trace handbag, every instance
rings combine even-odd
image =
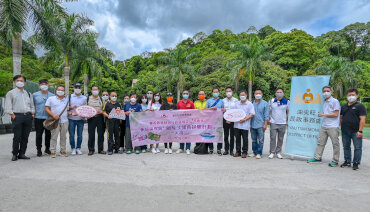
[[[51,116],[49,116],[43,123],[44,128],[50,131],[56,129],[58,127],[59,121],[60,120],[56,120]],[[66,109],[69,104],[70,100],[70,97],[69,100],[66,105],[62,112],[59,115],[59,117],[64,113]]]

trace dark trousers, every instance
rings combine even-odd
[[[235,135],[236,139],[236,153],[240,153],[247,154],[248,150],[248,130],[244,130],[236,128],[234,128]],[[241,146],[241,139],[243,139],[243,145],[241,149]],[[242,153],[241,151],[242,149]]]
[[[113,152],[113,150],[118,150],[120,146],[120,120],[118,119],[108,119],[107,122],[108,132],[109,136],[108,143],[108,152]]]
[[[14,114],[16,115],[15,119],[12,120],[13,134],[14,132],[13,143],[13,152],[12,150],[13,155],[18,155],[25,154],[26,152],[28,142],[28,138],[32,128],[32,122],[33,118],[31,114],[23,115],[25,114]]]
[[[226,121],[224,118],[223,122],[224,136],[225,152],[229,152],[227,151],[233,152],[234,150],[234,124],[232,121],[230,124],[226,123]],[[230,143],[229,140],[229,135],[230,137]]]
[[[96,116],[89,119],[88,120],[88,146],[89,152],[95,152],[95,130],[97,131],[98,137],[98,152],[99,152],[103,151],[104,147],[104,123],[103,115],[100,114]]]
[[[120,147],[124,148],[125,146],[125,140],[126,124],[126,120],[122,120],[121,124],[120,125]]]
[[[168,145],[171,150],[172,146],[172,143],[164,143],[165,148],[168,148]]]
[[[214,148],[214,147],[213,143],[208,143],[209,150],[213,150]],[[217,143],[217,150],[221,150],[222,148],[222,143]]]
[[[49,150],[50,146],[51,132],[48,130],[44,128],[43,123],[46,120],[44,119],[39,119],[35,118],[34,121],[35,125],[36,137],[36,144],[37,150],[41,150],[42,148],[42,137],[45,130],[45,150]]]

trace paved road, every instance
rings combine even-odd
[[[362,168],[357,171],[346,168],[332,168],[328,167],[332,151],[330,141],[324,154],[324,162],[320,164],[306,164],[304,160],[278,159],[267,159],[266,155],[260,160],[249,158],[245,159],[214,155],[194,155],[178,154],[166,155],[162,153],[155,155],[148,153],[137,155],[95,155],[90,157],[86,155],[87,147],[87,130],[85,127],[83,147],[84,155],[80,156],[59,157],[52,159],[46,156],[40,158],[36,158],[35,141],[35,132],[31,133],[27,154],[32,160],[12,162],[10,152],[12,135],[0,135],[0,211],[232,211],[368,211],[370,204],[370,142],[364,141]],[[266,139],[264,155],[269,150],[269,139]]]

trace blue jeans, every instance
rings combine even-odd
[[[262,155],[264,142],[264,133],[263,128],[255,128],[257,129],[251,128],[250,131],[251,131],[252,143],[252,149],[254,154],[257,155],[257,154]]]
[[[81,147],[82,139],[82,135],[84,124],[84,120],[73,120],[69,119],[69,127],[68,127],[70,143],[72,149],[74,149],[76,148],[75,143],[75,137],[76,125],[77,127],[77,148],[80,149]]]
[[[360,164],[362,155],[362,137],[358,138],[356,136],[357,132],[347,132],[342,130],[342,138],[344,154],[344,159],[349,162],[353,161],[352,160],[351,153],[351,140],[353,141],[354,149],[354,154],[353,163],[356,163]]]
[[[191,144],[192,143],[186,143],[186,150],[190,150]],[[184,150],[184,143],[180,143],[180,149]]]

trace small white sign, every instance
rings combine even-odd
[[[246,113],[243,110],[239,109],[231,109],[227,110],[224,114],[224,116],[223,116],[225,120],[232,122],[239,122],[240,120],[245,118],[246,117]]]

